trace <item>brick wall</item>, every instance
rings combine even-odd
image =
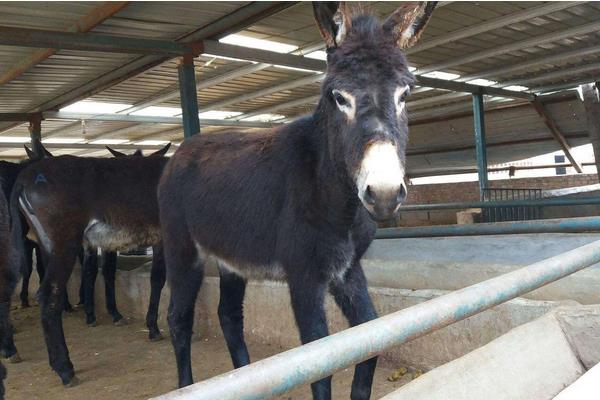
[[[423,204],[472,201],[479,201],[479,195],[478,182],[462,182],[458,183],[417,185],[409,185],[406,205],[415,204]],[[495,188],[508,188],[515,189],[522,188],[555,189],[596,184],[598,179],[596,174],[578,174],[561,176],[490,181],[490,187]],[[456,223],[456,210],[445,210],[441,211],[419,212],[408,212],[402,213],[395,223],[399,226],[450,224]]]

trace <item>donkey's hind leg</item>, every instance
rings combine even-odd
[[[220,300],[218,310],[218,314],[221,326],[230,354],[234,367],[237,368],[244,366],[250,363],[250,359],[244,338],[243,325],[243,306],[246,284],[246,280],[220,267],[219,269],[220,279]]]
[[[330,283],[330,290],[336,302],[349,322],[350,326],[355,326],[371,320],[377,318],[377,314],[374,308],[367,290],[367,283],[361,266],[359,262],[355,262],[351,269],[347,271],[346,276],[341,280],[335,280]],[[351,400],[367,400],[370,398],[372,383],[377,361],[375,357],[356,365],[352,386],[351,395]]]
[[[51,256],[44,258],[49,261],[44,279],[41,284],[39,295],[42,325],[48,352],[50,365],[58,374],[64,385],[71,385],[77,382],[75,376],[73,366],[69,357],[68,349],[65,340],[62,319],[62,313],[64,306],[66,284],[73,270],[77,248],[66,248],[55,248]],[[74,238],[71,240],[65,239],[67,243],[79,243],[81,239]]]
[[[165,261],[162,246],[153,246],[153,255],[151,275],[151,289],[149,305],[146,317],[146,325],[149,330],[149,341],[155,341],[162,340],[163,337],[159,330],[157,322],[158,318],[158,312],[161,293],[165,283],[166,277]]]
[[[167,278],[169,283],[171,296],[168,313],[168,320],[171,338],[176,358],[178,373],[178,383],[180,388],[193,383],[191,364],[191,340],[194,317],[194,312],[197,295],[203,279],[204,271],[203,265],[198,258],[197,251],[189,235],[180,233],[180,227],[172,227],[163,222],[163,240],[165,260],[167,269]]]
[[[104,278],[106,307],[108,312],[113,317],[113,323],[118,324],[123,321],[123,317],[119,312],[116,305],[115,280],[116,280],[117,252],[104,252],[103,257],[102,273]]]
[[[33,261],[34,243],[28,239],[24,239],[24,243],[25,259],[23,266],[22,277],[22,285],[20,295],[21,307],[26,308],[30,306],[29,301],[29,283],[30,279],[33,269]],[[42,278],[40,276],[40,281]]]

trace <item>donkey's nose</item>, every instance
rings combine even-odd
[[[397,185],[367,185],[361,197],[365,206],[374,219],[379,220],[384,220],[393,218],[400,205],[405,201],[407,194],[407,190],[405,184],[402,182]]]

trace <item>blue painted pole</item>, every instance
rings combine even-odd
[[[600,240],[562,254],[414,306],[404,309],[249,365],[156,398],[164,400],[250,400],[267,399],[286,392],[300,385],[316,381],[342,369],[373,357],[392,347],[396,346],[474,315],[600,262]]]
[[[539,220],[508,222],[471,224],[459,225],[447,225],[380,229],[376,231],[376,239],[388,239],[434,237],[461,236],[494,235],[517,234],[546,233],[569,233],[592,232],[600,232],[600,217],[583,217],[577,218]]]
[[[457,209],[480,208],[509,207],[538,206],[536,207],[557,206],[592,205],[596,205],[600,204],[600,197],[580,197],[578,198],[558,198],[536,199],[501,201],[481,201],[469,202],[447,203],[420,204],[403,206],[399,207],[399,211],[427,211],[438,210]]]
[[[480,93],[472,95],[473,103],[474,129],[475,137],[477,165],[480,193],[480,198],[483,199],[484,189],[488,188],[487,152],[486,147],[485,122],[484,117],[484,108],[483,95]]]
[[[180,94],[180,99],[182,111],[182,119],[184,131],[184,137],[187,138],[200,133],[200,125],[198,113],[198,105],[193,56],[192,54],[182,57],[178,66],[178,71]]]

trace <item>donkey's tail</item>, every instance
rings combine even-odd
[[[21,276],[25,265],[25,251],[23,231],[23,217],[19,209],[19,203],[21,196],[23,193],[23,186],[17,183],[12,190],[9,207],[10,211],[10,232],[9,263],[12,280],[10,288],[10,296],[12,296],[15,287],[18,280]]]

